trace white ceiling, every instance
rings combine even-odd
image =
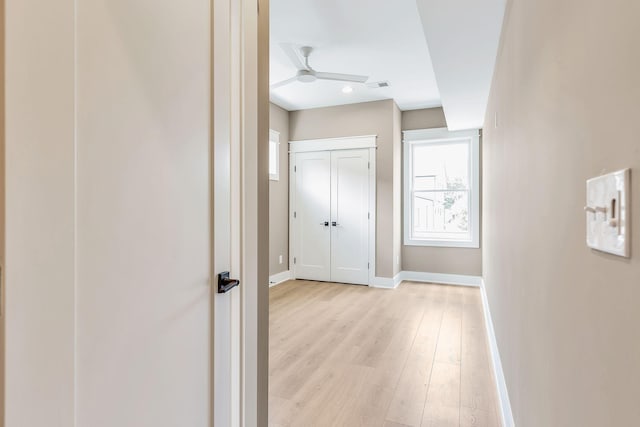
[[[372,89],[360,84],[352,84],[354,91],[348,95],[341,92],[346,83],[331,81],[318,81],[311,83],[296,82],[271,91],[271,101],[289,111],[394,98],[402,110],[440,106],[441,102],[420,18],[415,0],[271,0],[271,43],[270,80],[271,84],[290,78],[297,71],[280,47],[280,43],[290,43],[300,46],[311,46],[315,48],[310,58],[310,65],[318,71],[366,75],[370,77],[369,82],[386,81],[390,82],[390,88]]]
[[[388,81],[391,87],[384,89],[371,89],[359,84],[352,84],[354,91],[348,95],[341,92],[346,83],[330,81],[296,82],[271,91],[271,101],[289,111],[386,99],[394,99],[402,110],[443,106],[450,130],[475,129],[482,128],[498,49],[506,0],[271,0],[271,41],[270,82],[273,84],[294,76],[297,71],[280,47],[281,43],[315,47],[310,59],[310,65],[317,71],[366,75],[370,76],[369,82]]]

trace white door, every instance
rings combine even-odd
[[[299,279],[326,281],[355,284],[369,284],[369,220],[369,206],[371,194],[369,169],[370,149],[358,149],[296,153],[293,165],[293,176],[291,182],[295,184],[292,203],[293,207],[294,265],[295,277]]]
[[[331,241],[331,281],[340,283],[363,284],[368,284],[369,250],[369,149],[347,150],[331,152],[331,216],[332,220]]]
[[[266,425],[266,393],[268,332],[264,306],[267,280],[266,267],[252,269],[267,241],[258,225],[267,205],[264,192],[258,198],[257,183],[268,189],[264,151],[256,134],[267,136],[268,113],[260,110],[261,125],[256,126],[258,95],[268,111],[268,44],[268,7],[258,21],[256,1],[201,0],[104,2],[95,0],[62,1],[53,6],[49,0],[13,1],[7,11],[7,99],[6,168],[7,196],[6,288],[7,300],[6,359],[6,412],[0,420],[10,426],[171,427],[226,427]],[[242,287],[218,295],[216,274],[224,270],[243,280]]]
[[[296,277],[300,279],[327,281],[331,281],[331,259],[330,255],[331,247],[331,152],[321,152],[301,153],[296,155],[294,174],[295,186],[295,199],[294,222],[296,229],[294,259]]]

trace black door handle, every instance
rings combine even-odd
[[[230,272],[223,272],[218,275],[218,293],[225,293],[229,291],[233,288],[240,285],[240,281],[235,279],[230,279]]]
[[[332,222],[332,226],[336,227],[334,226],[339,226],[339,224],[335,221]]]

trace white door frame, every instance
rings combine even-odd
[[[212,108],[211,174],[212,186],[212,248],[211,275],[212,297],[211,426],[254,427],[267,424],[268,392],[268,141],[269,121],[268,66],[269,50],[269,0],[248,1],[212,0],[211,102]],[[223,271],[230,271],[231,277],[240,279],[240,286],[226,294],[217,294],[217,275]],[[216,317],[232,318],[228,325],[216,324]],[[222,341],[217,335],[222,330]]]
[[[296,209],[296,154],[306,152],[328,151],[362,149],[368,149],[370,165],[369,170],[369,211],[370,215],[369,226],[369,262],[368,285],[372,286],[375,282],[376,266],[376,194],[376,161],[377,135],[365,135],[361,136],[293,141],[289,141],[290,168],[289,172],[290,176],[289,231],[289,262],[292,278],[296,278],[295,250],[296,232],[294,213]]]

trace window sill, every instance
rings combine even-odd
[[[464,241],[442,240],[419,240],[405,239],[404,246],[436,247],[459,248],[479,249],[480,247],[479,243],[475,241]]]

